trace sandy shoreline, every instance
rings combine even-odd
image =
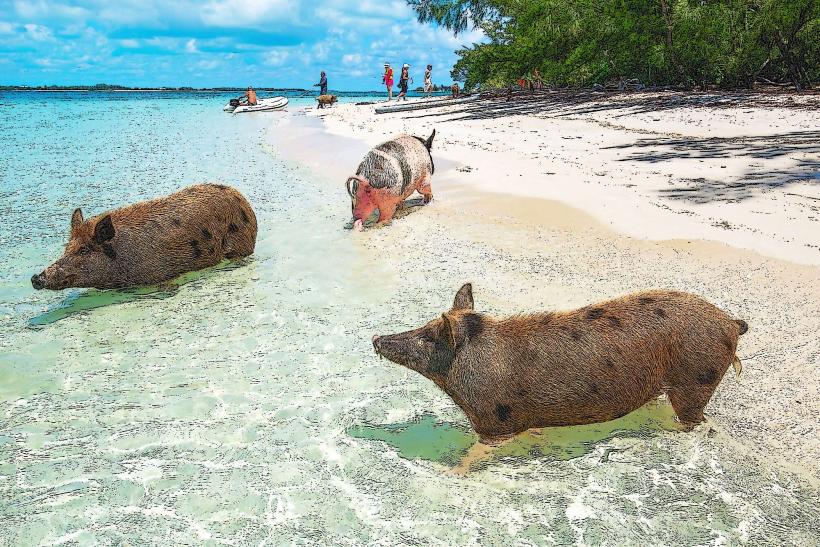
[[[463,166],[458,180],[479,190],[556,200],[581,209],[620,232],[636,237],[660,240],[691,238],[717,241],[799,263],[820,265],[820,95],[770,96],[695,95],[670,93],[613,96],[585,95],[578,98],[559,95],[533,100],[478,102],[442,108],[376,116],[372,106],[358,107],[346,104],[332,110],[310,112],[321,117],[330,133],[353,135],[372,146],[397,133],[429,134],[434,127],[439,133],[434,147],[438,158],[447,157]]]
[[[460,167],[437,148],[434,155],[438,170],[433,183],[435,202],[384,228],[351,235],[376,262],[390,248],[390,264],[400,272],[418,268],[414,257],[423,252],[440,266],[422,275],[447,275],[454,287],[464,281],[473,281],[480,309],[496,315],[543,309],[569,309],[637,290],[662,287],[695,292],[750,324],[750,332],[741,339],[738,352],[745,366],[739,381],[727,373],[707,409],[708,426],[718,432],[717,439],[754,459],[761,457],[806,479],[816,487],[820,484],[820,429],[816,418],[820,413],[820,341],[813,333],[820,332],[820,266],[795,264],[715,241],[699,241],[694,234],[681,231],[692,226],[690,222],[650,233],[651,239],[635,239],[611,231],[615,223],[548,199],[523,198],[507,183],[507,195],[486,193],[488,172],[511,171],[507,165],[492,166],[492,157],[473,150]],[[312,119],[314,111],[292,114],[271,131],[274,145],[284,157],[317,174],[330,185],[340,185],[372,144],[409,120],[376,118],[347,105],[322,115],[324,124]],[[448,153],[465,148],[450,137],[456,124],[436,125],[443,138],[438,144]],[[407,291],[424,297],[424,287],[410,287]],[[662,239],[666,233],[684,235],[683,239]],[[480,166],[466,173],[463,164]],[[487,132],[481,137],[490,142],[494,137]],[[414,133],[425,134],[426,126]]]

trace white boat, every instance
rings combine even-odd
[[[258,99],[258,100],[256,105],[241,105],[231,104],[232,100],[224,106],[223,110],[231,112],[235,114],[240,113],[266,111],[272,111],[284,109],[289,102],[287,97],[277,97]]]

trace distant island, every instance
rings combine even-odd
[[[159,91],[170,92],[229,92],[244,91],[246,87],[215,87],[209,88],[179,87],[133,87],[110,84],[96,84],[91,86],[85,85],[59,85],[37,86],[0,86],[0,91],[72,91],[95,92],[126,91],[135,92],[155,92]],[[271,91],[301,93],[311,91],[299,88],[280,88],[258,87],[257,90],[269,92]]]
[[[432,86],[432,92],[451,92],[451,85],[440,85],[436,84]],[[416,88],[415,87],[414,91],[419,92],[424,92],[423,86],[420,86]]]

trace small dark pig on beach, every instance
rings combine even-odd
[[[691,294],[665,290],[642,292],[570,311],[520,315],[498,320],[475,312],[470,283],[459,289],[451,310],[421,328],[399,334],[373,337],[373,345],[377,353],[434,381],[465,413],[483,443],[493,444],[531,428],[585,424],[608,421],[627,414],[666,392],[680,422],[689,429],[704,420],[704,408],[730,365],[741,367],[735,353],[739,335],[748,331],[745,321],[734,319],[705,300]]]
[[[30,280],[34,288],[58,290],[73,287],[90,287],[105,289],[154,284],[172,279],[184,273],[212,266],[223,260],[244,257],[253,254],[257,232],[256,217],[250,205],[241,193],[231,187],[215,184],[202,184],[189,187],[167,196],[122,207],[85,220],[79,207],[73,212],[70,225],[70,236],[62,257]]]
[[[337,102],[337,96],[329,94],[321,95],[317,97],[318,104],[318,108],[322,109],[326,106],[331,106]]]
[[[376,147],[367,154],[360,164],[355,175],[348,178],[346,185],[351,198],[354,227],[359,230],[371,216],[378,214],[378,224],[384,224],[391,220],[396,210],[416,190],[423,196],[425,204],[432,200],[431,178],[435,170],[431,152],[435,129],[427,139],[415,136],[401,135]]]

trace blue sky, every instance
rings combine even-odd
[[[207,0],[72,0],[0,0],[0,85],[27,85],[112,83],[133,86],[244,86],[309,87],[318,81],[319,70],[327,70],[331,89],[366,90],[379,88],[383,62],[411,64],[416,86],[421,84],[424,64],[434,64],[435,83],[450,83],[449,71],[456,59],[454,50],[482,39],[479,30],[455,37],[447,30],[419,24],[404,0]]]

